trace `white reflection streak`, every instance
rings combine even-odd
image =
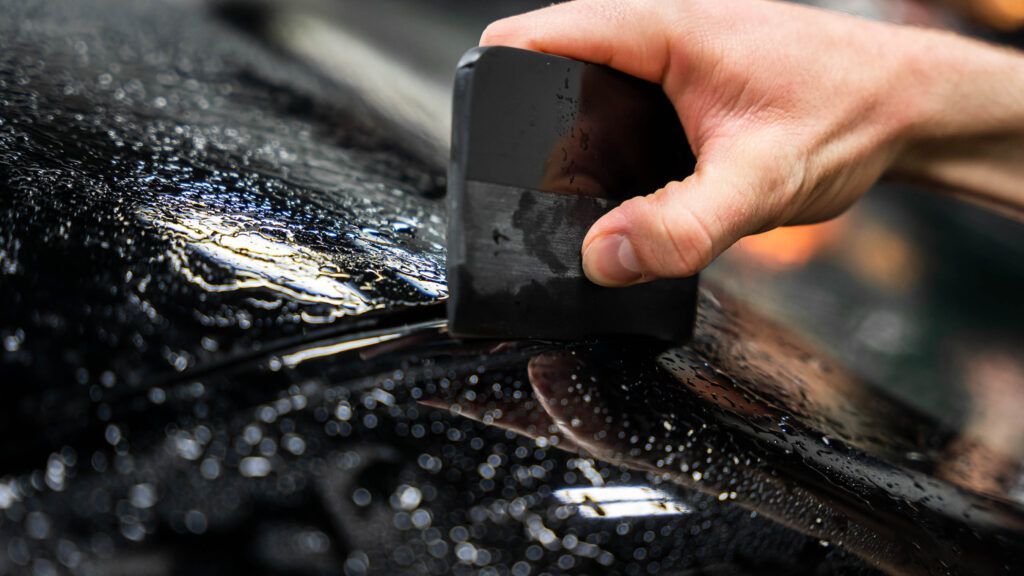
[[[689,507],[675,500],[667,493],[652,488],[640,486],[607,486],[605,487],[583,487],[565,488],[554,491],[553,495],[562,504],[574,506],[581,516],[595,518],[611,518],[686,514],[692,511]]]
[[[289,368],[293,368],[303,362],[312,359],[332,355],[389,341],[401,337],[404,333],[394,333],[385,335],[343,342],[301,350],[282,357],[282,363]]]
[[[396,274],[419,291],[429,296],[437,298],[447,298],[448,292],[447,284],[443,282],[435,281],[422,278],[418,278],[401,271],[397,271]]]
[[[143,211],[140,215],[147,221],[176,235],[184,241],[184,245],[172,245],[170,256],[177,270],[189,281],[211,292],[227,292],[245,289],[267,289],[299,302],[332,305],[336,310],[327,313],[329,318],[349,314],[359,314],[375,308],[369,298],[348,282],[349,275],[337,270],[333,258],[305,247],[278,241],[250,228],[257,224],[252,219],[238,216],[231,218],[182,206],[174,216],[154,211]],[[235,278],[219,283],[211,282],[191,268],[190,259],[192,254],[197,254],[232,271]],[[304,316],[307,321],[318,320]]]
[[[281,356],[281,363],[288,367],[292,368],[305,361],[367,347],[397,339],[420,331],[434,329],[445,330],[447,326],[447,320],[439,320],[406,325],[396,331],[372,336],[309,347]],[[379,402],[387,404],[386,400],[378,398]]]

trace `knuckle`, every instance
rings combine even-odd
[[[667,273],[676,276],[690,276],[699,272],[711,262],[714,256],[714,238],[710,226],[704,218],[684,203],[680,202],[678,197],[682,192],[683,183],[675,183],[665,187],[660,195],[662,197],[656,209],[656,237],[661,239],[658,245],[660,258]]]
[[[691,210],[683,210],[674,219],[673,226],[668,229],[670,244],[674,251],[676,263],[674,272],[682,276],[692,276],[707,267],[712,261],[714,254],[714,243],[711,235],[706,225]]]
[[[763,185],[756,198],[759,216],[757,223],[759,229],[786,223],[795,218],[806,209],[808,202],[813,200],[818,188],[819,176],[812,167],[807,154],[793,152],[776,161],[776,166],[786,166],[786,169],[764,170],[763,173],[772,175]]]

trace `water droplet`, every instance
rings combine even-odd
[[[247,457],[242,459],[239,465],[239,471],[244,477],[251,478],[263,477],[268,475],[272,467],[269,459],[262,457]]]
[[[144,509],[151,508],[157,501],[155,486],[147,483],[143,483],[132,486],[129,491],[129,500],[131,504],[137,508]]]

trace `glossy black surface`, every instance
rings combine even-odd
[[[621,290],[596,286],[583,275],[580,250],[588,228],[603,214],[625,199],[654,191],[691,174],[696,164],[672,105],[658,86],[607,68],[566,58],[505,47],[486,47],[469,50],[458,63],[453,100],[452,147],[448,184],[449,226],[448,238],[449,328],[454,335],[467,337],[575,339],[616,335],[644,336],[677,343],[687,340],[692,332],[697,279],[662,280]]]
[[[64,15],[56,7],[12,4],[4,21],[3,117],[0,132],[0,163],[3,167],[3,280],[0,289],[8,345],[5,368],[9,385],[30,390],[40,381],[71,390],[95,389],[109,395],[175,376],[183,370],[236,360],[317,330],[339,317],[436,302],[444,293],[443,214],[422,196],[439,186],[441,171],[403,151],[401,134],[376,130],[370,110],[236,35],[227,35],[203,12],[166,7],[126,8],[106,17],[73,4]],[[65,400],[38,398],[38,403],[18,407],[27,414],[65,410]],[[164,20],[167,32],[146,33],[121,24]],[[66,40],[56,30],[81,20],[81,34]],[[214,37],[216,50],[205,49]]]
[[[694,340],[683,348],[608,341],[555,345],[533,341],[458,343],[444,333],[444,206],[435,197],[444,165],[407,147],[403,126],[252,28],[252,19],[223,21],[199,6],[183,3],[86,2],[4,3],[0,31],[0,339],[0,573],[19,574],[872,574],[1017,574],[1022,556],[1021,459],[1014,440],[1020,429],[1012,356],[976,354],[975,415],[958,427],[942,426],[856,377],[797,336],[710,284],[701,294]]]

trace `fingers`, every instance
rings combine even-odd
[[[590,280],[604,286],[626,286],[661,278],[692,276],[704,268],[719,254],[743,236],[763,230],[773,212],[762,199],[771,195],[757,170],[744,171],[736,163],[730,163],[727,170],[719,168],[700,168],[697,173],[683,181],[671,183],[654,194],[628,200],[602,217],[593,225],[584,241],[582,250],[584,271]]]
[[[671,183],[654,194],[627,201],[600,219],[590,230],[582,247],[584,272],[595,283],[608,286],[626,286],[659,278],[692,276],[708,265],[714,258],[741,237],[765,229],[767,224],[781,224],[784,201],[802,187],[800,167],[786,163],[800,161],[789,148],[787,137],[770,132],[754,136],[757,123],[742,125],[739,137],[725,129],[715,139],[709,125],[687,126],[700,163],[699,172],[682,182]],[[557,54],[611,66],[629,74],[659,83],[669,78],[677,84],[684,69],[697,70],[703,24],[699,2],[666,2],[655,0],[575,0],[499,21],[488,27],[480,41],[482,45],[499,44]],[[722,92],[742,100],[746,88]],[[707,121],[704,115],[696,115],[691,124]],[[672,57],[684,61],[670,71]],[[707,107],[691,100],[691,109]]]
[[[668,2],[624,2],[620,0],[575,0],[497,21],[485,30],[480,41],[480,45],[503,45],[550,53],[610,66],[632,75],[657,83],[662,79],[669,62],[668,25],[673,20],[664,14]]]

